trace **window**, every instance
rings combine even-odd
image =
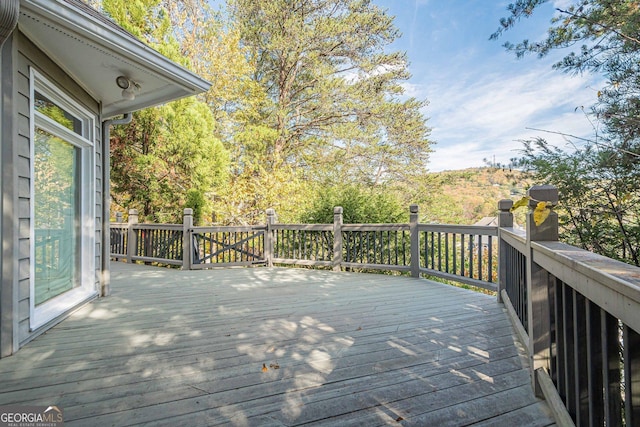
[[[95,233],[94,196],[95,190],[93,133],[95,117],[75,102],[33,68],[31,74],[31,159],[31,213],[31,267],[30,322],[32,330],[44,324],[95,294],[95,270],[94,237]]]

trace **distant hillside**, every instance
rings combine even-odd
[[[513,171],[487,167],[430,173],[431,182],[426,203],[421,203],[421,221],[456,224],[473,224],[484,217],[495,216],[497,212],[497,204],[499,200],[509,198],[516,200],[525,194],[531,184],[527,179],[527,175],[519,171]]]

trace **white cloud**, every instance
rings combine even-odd
[[[585,78],[573,77],[551,70],[547,64],[539,63],[520,72],[487,72],[480,70],[447,76],[424,85],[406,86],[407,93],[418,97],[426,95],[430,103],[424,114],[430,118],[428,124],[433,128],[432,137],[437,143],[431,157],[430,170],[435,171],[485,165],[483,159],[495,160],[504,163],[517,156],[522,144],[519,140],[540,136],[555,144],[562,145],[567,143],[562,136],[528,129],[533,128],[565,133],[586,137],[592,134],[591,126],[584,114],[578,107],[582,106],[586,108],[596,101],[596,90],[589,87],[590,81]]]
[[[406,95],[430,101],[423,114],[430,119],[427,124],[433,129],[431,137],[436,143],[433,147],[429,169],[435,171],[485,165],[483,158],[506,163],[522,149],[521,140],[539,136],[560,147],[568,144],[562,136],[527,129],[534,128],[589,137],[593,132],[589,122],[577,107],[588,107],[595,103],[598,86],[597,79],[589,77],[572,77],[552,69],[552,64],[561,59],[566,52],[554,51],[541,60],[531,55],[519,60],[501,46],[503,41],[517,42],[525,38],[541,39],[545,37],[556,7],[565,8],[571,0],[553,0],[540,7],[533,16],[523,20],[500,41],[488,41],[489,36],[499,24],[499,19],[507,15],[509,1],[499,0],[476,2],[453,2],[418,0],[405,4],[396,0],[373,0],[389,7],[396,16],[406,39],[398,41],[397,47],[408,52],[412,77],[403,87]]]

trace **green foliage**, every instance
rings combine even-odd
[[[175,222],[180,220],[188,189],[193,189],[203,194],[214,196],[217,187],[225,184],[228,176],[228,154],[220,141],[213,136],[214,124],[212,114],[205,105],[192,98],[187,98],[162,106],[135,113],[130,126],[113,128],[111,141],[112,193],[115,209],[121,206],[124,210],[134,208],[139,210],[141,221]],[[206,204],[202,209],[202,215],[211,210]]]
[[[264,224],[266,208],[275,208],[280,222],[296,222],[301,212],[305,210],[311,201],[309,195],[315,191],[314,183],[305,180],[300,171],[292,168],[284,167],[274,171],[268,172],[261,166],[256,166],[252,174],[241,174],[237,176],[231,176],[229,184],[220,190],[220,197],[216,198],[214,210],[218,222],[225,225],[232,224]]]
[[[563,9],[558,8],[545,39],[532,42],[526,39],[516,44],[508,42],[504,46],[519,56],[532,53],[542,57],[557,49],[562,49],[568,52],[554,67],[565,72],[571,73],[594,72],[606,78],[604,86],[598,93],[598,102],[593,111],[598,119],[603,122],[605,130],[604,135],[605,141],[594,141],[598,143],[614,144],[622,149],[638,154],[637,144],[640,107],[640,51],[640,9],[636,1],[622,0],[575,0]],[[517,23],[521,18],[529,16],[546,1],[542,0],[518,0],[509,6],[509,16],[501,20],[501,27],[491,36],[494,40]]]
[[[206,201],[204,195],[201,190],[195,189],[191,189],[187,191],[184,207],[193,209],[193,221],[196,226],[202,224],[203,212],[206,205]]]
[[[429,130],[421,110],[427,103],[405,95],[402,86],[409,77],[406,54],[388,48],[399,35],[391,16],[368,0],[303,0],[294,9],[288,1],[229,0],[227,12],[214,13],[206,0],[94,0],[110,17],[153,48],[193,70],[213,83],[211,90],[194,100],[183,100],[136,114],[130,126],[112,131],[112,195],[115,209],[138,208],[142,221],[178,221],[190,190],[204,197],[200,218],[226,224],[263,223],[265,208],[276,208],[281,221],[294,221],[310,210],[319,188],[350,183],[371,195],[403,188],[402,211],[416,192],[425,170],[430,150]]]
[[[568,152],[549,146],[543,139],[526,143],[521,165],[530,168],[536,181],[548,183],[558,187],[561,203],[557,210],[561,224],[561,237],[563,241],[612,258],[639,265],[640,235],[640,213],[639,204],[640,172],[629,173],[620,160],[623,154],[617,151],[604,151],[591,146],[572,152]]]
[[[228,177],[229,155],[223,144],[216,136],[216,127],[213,113],[207,104],[192,97],[135,113],[132,123],[125,127],[118,127],[112,130],[111,150],[112,162],[112,197],[115,209],[138,208],[142,221],[176,222],[180,220],[189,193],[189,201],[197,205],[198,220],[211,211],[210,201],[215,195],[218,188],[225,185]],[[184,54],[171,20],[182,17],[175,8],[177,3],[158,0],[102,0],[100,4],[103,11],[127,30],[169,58],[184,65],[191,65],[191,57]],[[188,33],[189,26],[181,27],[183,38]],[[204,3],[195,2],[189,6],[204,7]],[[205,200],[196,202],[195,194],[201,195]]]
[[[545,38],[535,42],[525,40],[517,44],[505,43],[518,57],[531,52],[543,57],[555,49],[567,48],[569,52],[554,67],[569,73],[593,72],[600,74],[606,79],[604,86],[598,93],[598,103],[590,110],[599,130],[590,141],[583,141],[575,151],[569,152],[551,147],[544,140],[538,139],[526,141],[520,165],[529,168],[538,182],[544,182],[558,186],[562,200],[559,213],[562,237],[565,241],[613,258],[640,265],[640,212],[638,208],[638,189],[640,185],[640,134],[638,130],[640,110],[640,9],[636,1],[620,0],[582,0],[573,2],[563,9],[559,9]],[[501,26],[491,38],[498,37],[545,2],[541,0],[518,0],[509,6],[509,16],[501,20]]]
[[[333,223],[334,217],[334,207],[339,206],[343,207],[343,223],[393,223],[408,222],[408,206],[402,206],[397,198],[390,192],[378,189],[373,189],[355,185],[346,185],[337,187],[325,189],[316,194],[313,204],[310,209],[301,215],[301,223]]]
[[[306,168],[307,175],[313,179],[330,177],[335,182],[356,182],[379,183],[411,173],[420,173],[425,170],[429,151],[428,130],[420,110],[426,102],[404,96],[401,84],[408,79],[406,54],[390,51],[388,47],[398,35],[391,17],[369,1],[355,0],[303,0],[294,7],[286,0],[228,0],[228,6],[232,22],[254,68],[252,79],[266,95],[256,103],[248,103],[244,120],[237,123],[236,141],[247,131],[257,127],[273,130],[269,137],[258,140],[259,161],[268,172],[284,165]],[[245,164],[244,156],[257,154],[245,152],[237,161],[242,168]]]

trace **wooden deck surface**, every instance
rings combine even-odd
[[[199,426],[222,425],[245,426],[353,425],[454,426],[553,426],[546,403],[533,397],[525,358],[502,307],[492,297],[438,283],[404,277],[295,269],[264,268],[205,271],[185,271],[112,263],[112,295],[88,305],[14,355],[0,360],[0,404],[57,405],[63,409],[66,426]]]

